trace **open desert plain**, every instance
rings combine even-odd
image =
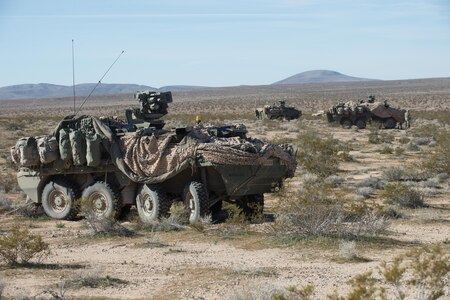
[[[16,180],[16,167],[10,158],[10,149],[20,137],[49,134],[62,118],[73,112],[73,98],[1,100],[0,108],[0,298],[15,299],[450,299],[450,78],[417,80],[213,88],[174,92],[166,120],[166,129],[194,125],[196,115],[200,115],[204,124],[245,124],[249,136],[276,144],[289,143],[295,146],[298,165],[294,177],[286,180],[281,190],[265,195],[264,213],[246,219],[232,203],[223,206],[223,217],[219,222],[206,217],[200,223],[188,225],[180,207],[172,207],[170,217],[154,224],[142,224],[134,207],[118,220],[103,224],[97,220],[80,217],[73,221],[54,220],[46,216],[40,208],[28,203]],[[391,105],[411,110],[411,128],[384,130],[374,122],[365,129],[345,129],[328,123],[325,117],[311,115],[336,103],[366,99],[371,94]],[[82,114],[123,118],[124,108],[138,105],[131,95],[94,96],[85,103]],[[254,109],[279,100],[304,112],[299,121],[256,120]],[[36,251],[26,262],[8,259],[12,254]],[[77,98],[78,106],[84,98]]]

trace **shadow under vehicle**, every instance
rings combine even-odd
[[[333,123],[334,122],[339,124],[344,128],[349,129],[354,125],[361,129],[366,128],[367,124],[373,121],[380,124],[380,128],[382,127],[386,129],[393,129],[397,127],[403,128],[404,123],[405,127],[409,127],[409,111],[402,109],[391,107],[385,100],[384,103],[374,101],[376,96],[369,96],[368,101],[360,101],[357,104],[351,101],[344,103],[340,103],[330,108],[326,114],[328,122]]]
[[[265,194],[279,189],[284,179],[293,176],[296,166],[291,147],[274,145],[246,137],[246,126],[205,126],[201,124],[164,131],[164,121],[160,118],[166,114],[168,103],[172,102],[171,92],[143,92],[136,95],[142,106],[125,111],[126,122],[115,118],[98,118],[90,116],[69,116],[62,120],[51,135],[37,138],[31,137],[20,139],[11,151],[13,161],[18,165],[17,179],[20,187],[34,203],[41,204],[46,214],[55,219],[74,219],[80,212],[80,208],[87,207],[100,217],[117,217],[127,212],[135,204],[141,220],[146,223],[168,216],[173,201],[183,201],[187,208],[190,222],[195,224],[201,217],[219,212],[223,201],[240,204],[246,214],[262,213]]]
[[[285,101],[279,101],[279,105],[274,104],[272,105],[266,105],[262,108],[257,108],[255,111],[256,117],[261,120],[265,119],[276,120],[292,120],[300,118],[303,112],[293,107],[288,107],[285,105]]]

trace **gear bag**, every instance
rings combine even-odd
[[[37,139],[37,144],[40,161],[43,164],[47,164],[52,162],[58,159],[59,150],[58,146],[58,142],[55,137],[44,136]]]
[[[69,135],[69,129],[63,128],[59,131],[59,151],[61,159],[66,162],[72,159],[72,153]]]
[[[87,166],[96,167],[100,165],[101,161],[101,145],[102,141],[101,137],[97,134],[93,133],[94,134],[87,134],[86,137],[86,156]]]
[[[26,137],[18,140],[15,146],[16,158],[20,163],[20,165],[25,167],[38,166],[40,163],[36,140],[34,137]]]
[[[69,133],[70,142],[72,151],[73,164],[76,166],[86,165],[86,141],[83,132],[80,130],[76,130]]]

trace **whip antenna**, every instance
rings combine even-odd
[[[122,51],[116,59],[107,70],[100,79],[95,86],[91,91],[88,96],[84,99],[78,110],[75,114],[75,116],[79,113],[82,108],[87,100],[92,94],[95,90],[101,83],[101,82],[103,79],[114,65],[118,60],[124,52],[124,50],[122,50]]]
[[[72,39],[72,60],[73,78],[73,92],[74,110],[74,114],[76,114],[76,102],[75,85],[75,72],[74,55],[74,39]]]

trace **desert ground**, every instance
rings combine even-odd
[[[153,226],[140,225],[135,208],[106,233],[98,234],[87,220],[63,221],[50,219],[37,209],[30,211],[15,180],[15,167],[9,156],[9,150],[21,136],[34,136],[50,133],[62,117],[73,112],[73,99],[48,99],[0,101],[0,233],[6,237],[16,224],[39,236],[49,245],[50,253],[40,260],[32,259],[28,264],[10,264],[0,260],[0,298],[13,299],[328,299],[373,299],[359,289],[359,298],[352,298],[350,293],[362,287],[385,287],[388,299],[400,299],[400,292],[405,293],[407,299],[429,299],[434,286],[424,276],[418,284],[412,283],[415,250],[434,255],[425,265],[432,265],[439,260],[443,273],[432,280],[443,283],[441,299],[450,299],[450,181],[448,153],[450,130],[450,79],[437,79],[429,81],[374,82],[354,84],[300,85],[281,87],[243,87],[176,92],[167,119],[167,128],[191,125],[199,113],[206,124],[239,123],[247,125],[248,136],[274,143],[292,143],[300,150],[297,154],[298,166],[294,177],[287,180],[281,192],[265,195],[264,215],[250,220],[244,219],[231,207],[228,220],[214,224],[207,218],[200,224],[188,225],[176,219],[164,220]],[[411,128],[406,130],[382,130],[375,123],[363,130],[330,126],[323,117],[312,117],[313,112],[327,109],[332,103],[363,99],[371,94],[390,101],[391,105],[411,109],[413,117]],[[112,97],[95,97],[87,102],[82,114],[121,116],[123,108],[137,104],[130,95],[119,95]],[[304,115],[299,120],[283,121],[255,120],[253,113],[255,107],[273,103],[278,100],[284,100],[303,111]],[[383,262],[392,267],[401,256],[406,270],[405,277],[395,283],[382,274]],[[400,186],[408,190],[410,196],[421,203],[413,206],[395,201],[396,189]],[[301,150],[311,146],[318,164],[312,169]],[[372,277],[358,286],[352,278],[370,271]],[[288,215],[286,211],[298,216],[297,224],[283,218]],[[324,171],[320,162],[336,167]],[[318,207],[311,205],[310,199],[316,199]],[[321,231],[317,227],[327,223]],[[322,216],[322,223],[315,222]]]

